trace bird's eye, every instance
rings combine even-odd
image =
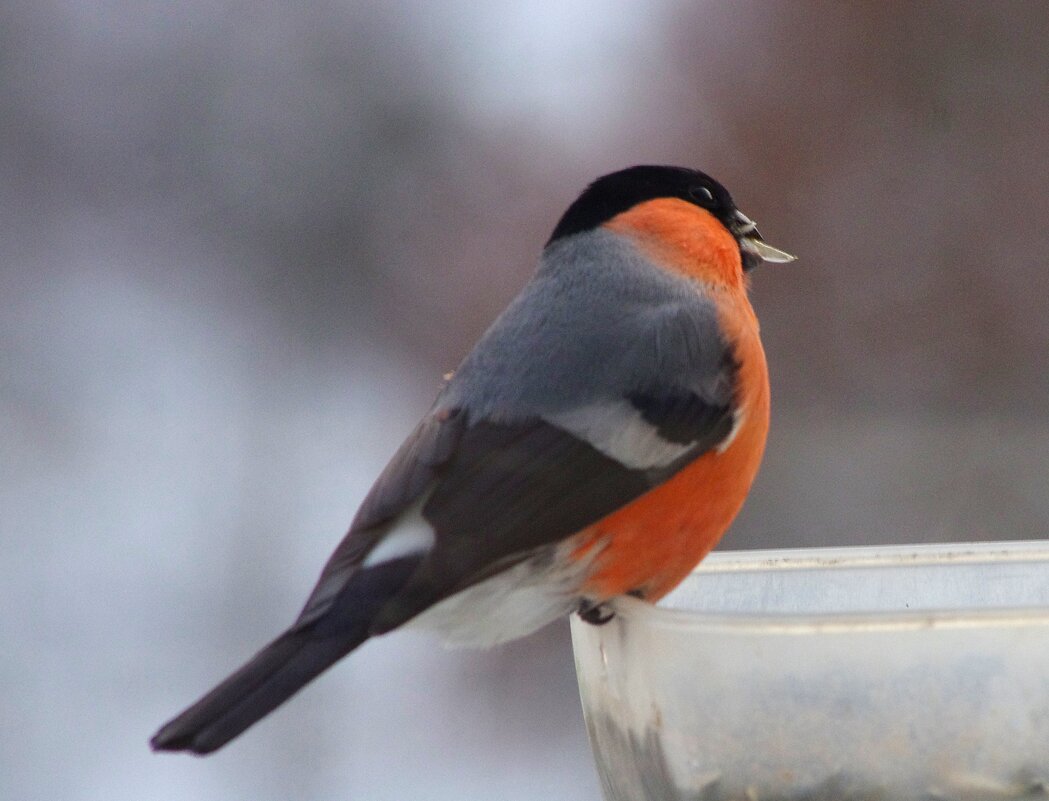
[[[707,186],[697,185],[689,188],[689,193],[692,198],[700,204],[705,206],[713,204],[715,199],[712,191]]]

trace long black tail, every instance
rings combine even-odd
[[[296,624],[264,648],[251,660],[194,704],[161,728],[149,742],[154,750],[185,751],[207,755],[221,747],[279,706],[309,682],[369,638],[371,622],[381,605],[403,585],[415,561],[406,559],[384,564],[357,574],[325,613],[304,626]]]
[[[318,675],[363,642],[367,635],[350,638],[312,639],[309,633],[289,630],[264,648],[250,661],[193,705],[161,728],[151,740],[153,749],[174,751],[187,750],[197,754],[207,754],[219,748],[276,708]]]

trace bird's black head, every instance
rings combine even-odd
[[[632,167],[597,178],[568,208],[551,235],[550,242],[595,228],[624,212],[643,202],[661,198],[677,198],[696,205],[709,211],[727,227],[731,224],[736,210],[730,194],[720,183],[700,171],[677,167],[644,165]]]
[[[593,229],[641,203],[661,198],[678,198],[708,211],[732,233],[740,244],[744,269],[749,269],[762,261],[788,261],[794,258],[764,244],[753,222],[738,211],[730,194],[719,182],[702,172],[680,167],[643,165],[628,168],[597,179],[569,206],[552,233],[547,245],[566,237]],[[763,253],[756,252],[755,243],[760,243]]]

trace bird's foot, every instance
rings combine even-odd
[[[603,625],[609,622],[615,617],[615,613],[610,604],[606,603],[599,603],[595,604],[584,601],[580,604],[578,611],[579,618],[592,625]]]

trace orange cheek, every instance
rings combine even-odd
[[[662,267],[702,281],[743,287],[743,277],[739,247],[734,237],[710,212],[680,199],[662,198],[642,203],[610,220],[603,227],[633,239],[645,254]]]

